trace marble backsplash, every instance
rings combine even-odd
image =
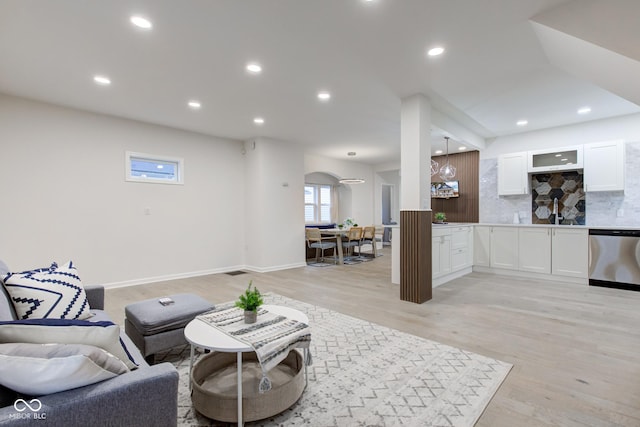
[[[589,192],[585,194],[584,207],[586,218],[585,226],[619,226],[640,227],[640,142],[626,142],[625,147],[626,153],[625,168],[625,192]],[[521,224],[532,224],[532,209],[533,201],[532,194],[513,196],[497,196],[497,158],[480,160],[479,207],[479,217],[480,223],[513,223],[514,213],[518,215]]]

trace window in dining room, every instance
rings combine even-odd
[[[305,223],[315,223],[313,224],[327,223],[331,223],[331,211],[332,189],[330,185],[314,184],[305,184],[304,190],[305,212]]]

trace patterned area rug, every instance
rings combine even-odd
[[[245,424],[254,426],[473,426],[512,367],[510,364],[425,339],[275,294],[266,294],[265,303],[290,306],[307,314],[312,330],[311,350],[314,364],[308,368],[309,379],[308,386],[299,401],[288,410],[272,418]],[[178,408],[178,422],[180,426],[219,426],[228,425],[205,418],[192,408],[188,382],[189,350],[188,346],[155,356],[157,361],[172,362],[180,372]]]

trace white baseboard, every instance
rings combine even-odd
[[[264,273],[269,272],[289,269],[303,267],[307,266],[306,261],[301,263],[295,263],[277,266],[267,267],[246,266],[242,269],[260,273]]]
[[[588,278],[582,278],[548,274],[529,272],[514,270],[502,269],[479,266],[473,266],[473,271],[478,272],[502,275],[523,278],[562,282],[588,285],[589,283]]]
[[[228,273],[234,271],[245,270],[259,273],[263,273],[301,267],[306,267],[306,262],[277,266],[269,267],[259,267],[243,265],[206,270],[150,277],[134,279],[125,281],[108,283],[101,284],[107,289],[133,286],[167,281],[216,274]]]
[[[472,267],[467,267],[462,269],[448,274],[443,276],[432,279],[432,288],[434,288],[444,284],[452,280],[463,276],[468,274],[472,272]]]

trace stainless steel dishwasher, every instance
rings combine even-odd
[[[640,230],[604,229],[589,229],[589,285],[619,288],[640,291]]]

